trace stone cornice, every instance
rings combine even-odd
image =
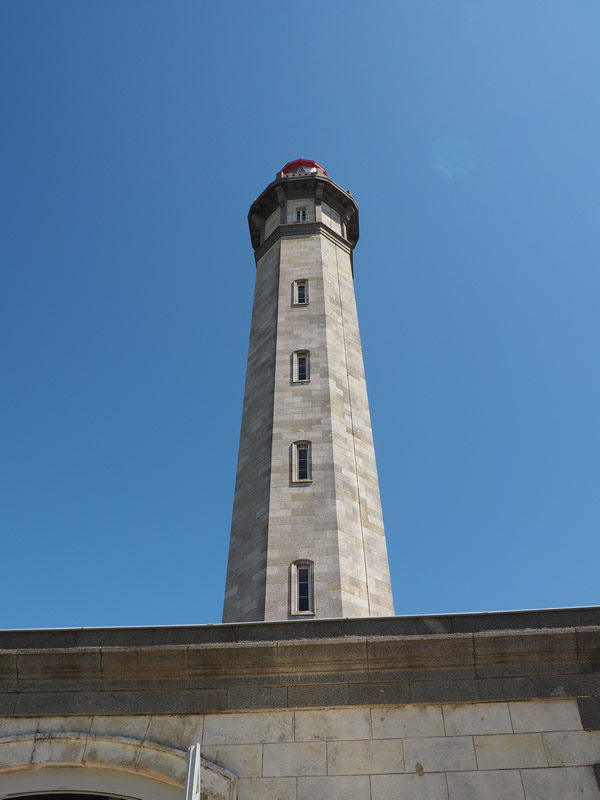
[[[279,225],[270,235],[255,251],[255,258],[257,263],[264,254],[269,251],[274,244],[284,237],[293,237],[297,238],[310,235],[321,234],[350,254],[352,251],[352,245],[343,237],[323,223],[315,222],[313,223],[295,223]]]
[[[553,612],[524,612],[523,622],[549,623],[547,627],[505,628],[519,614],[319,621],[182,628],[1,632],[5,647],[0,652],[0,715],[111,713],[186,713],[332,706],[438,702],[459,702],[597,695],[600,688],[600,626],[591,624],[599,609],[578,609]],[[434,628],[451,624],[476,630],[438,634]],[[214,641],[215,637],[200,634],[235,632],[238,641]],[[409,622],[430,625],[427,632],[406,633]],[[579,617],[580,625],[558,627],[570,614]],[[332,623],[346,628],[346,635],[328,636]],[[362,624],[362,635],[352,635],[351,628]],[[496,616],[500,628],[490,629],[490,618]],[[389,633],[396,622],[397,635]]]
[[[307,640],[358,637],[372,637],[423,636],[444,634],[513,631],[534,631],[540,629],[600,627],[600,606],[569,608],[429,615],[295,620],[218,624],[130,627],[65,628],[12,630],[0,630],[0,654],[5,650],[86,647],[133,647],[169,645],[217,644]]]

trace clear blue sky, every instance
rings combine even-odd
[[[355,253],[356,288],[397,614],[598,604],[600,404],[599,225],[600,161],[600,6],[596,0],[459,0],[212,3],[181,0],[5,0],[0,4],[1,140],[0,286],[1,380],[0,534],[2,539],[2,628],[220,622],[255,270],[246,220],[249,205],[288,160],[315,158],[343,188],[350,188],[360,205],[361,238]]]

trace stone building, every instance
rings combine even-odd
[[[157,800],[196,800],[347,800],[600,800],[600,608],[588,608],[394,618],[352,282],[352,252],[358,237],[358,211],[352,196],[335,185],[317,163],[301,160],[288,164],[253,204],[248,221],[258,264],[223,625],[0,632],[0,798],[83,800],[82,795]]]

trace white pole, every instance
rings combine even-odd
[[[188,755],[187,770],[185,786],[185,795],[184,800],[200,800],[201,786],[201,763],[200,744],[198,743],[188,748]]]

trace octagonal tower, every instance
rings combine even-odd
[[[249,224],[257,269],[223,617],[223,622],[392,615],[394,611],[353,285],[353,251],[358,239],[358,208],[351,194],[338,187],[317,162],[301,159],[287,163],[249,209]]]

